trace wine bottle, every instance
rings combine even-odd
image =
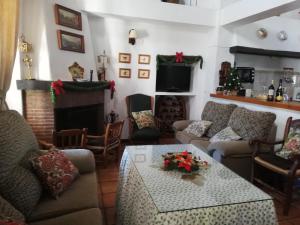
[[[283,90],[282,83],[282,79],[279,80],[279,85],[276,92],[276,96],[275,101],[279,102],[283,101]]]
[[[272,80],[272,82],[268,89],[268,93],[267,100],[270,101],[274,101],[274,95],[275,89],[274,84],[274,80]]]

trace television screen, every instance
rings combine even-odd
[[[186,92],[190,91],[191,70],[191,66],[173,65],[160,65],[157,71],[156,84],[156,91],[159,92]]]

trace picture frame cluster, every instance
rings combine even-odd
[[[82,31],[82,17],[80,12],[71,9],[61,5],[57,4],[54,5],[55,21],[57,25],[58,25],[67,27],[81,31]],[[80,53],[85,53],[84,36],[80,34],[75,33],[62,30],[58,29],[57,32],[58,45],[59,49],[67,51],[79,52]]]
[[[130,64],[132,60],[131,54],[130,53],[126,53],[120,52],[119,55],[118,59],[119,63]],[[151,55],[145,54],[139,54],[138,57],[138,64],[145,65],[149,65],[151,62]],[[119,68],[119,77],[122,78],[131,78],[131,69],[129,68]],[[150,69],[138,69],[138,78],[141,79],[149,79],[150,77]]]

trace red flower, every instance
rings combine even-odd
[[[168,167],[168,166],[170,162],[170,160],[164,160],[164,166],[167,167]]]
[[[183,156],[188,156],[188,154],[189,154],[187,150],[184,151],[180,154]]]
[[[64,93],[63,84],[64,83],[60,80],[58,80],[51,83],[51,88],[54,90],[55,94],[55,95],[59,95]]]
[[[191,166],[189,164],[185,164],[184,168],[189,172],[191,171]]]

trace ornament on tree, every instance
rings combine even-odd
[[[236,90],[234,91],[236,91],[240,89],[241,85],[239,76],[237,70],[235,68],[231,68],[230,72],[228,76],[225,84],[224,85],[224,89],[230,91]]]
[[[183,52],[176,52],[176,63],[182,63],[183,61]]]

